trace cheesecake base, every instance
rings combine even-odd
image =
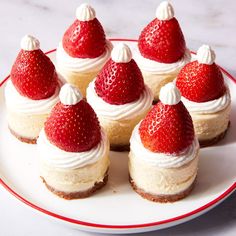
[[[31,138],[24,137],[19,135],[9,127],[8,128],[11,134],[19,140],[19,141],[30,144],[36,144],[37,140],[37,138],[29,139]]]
[[[155,202],[166,203],[170,202],[174,202],[182,199],[186,197],[190,194],[194,187],[196,180],[185,190],[177,194],[169,195],[156,195],[146,192],[143,190],[137,187],[137,186],[131,177],[129,175],[129,181],[134,191],[138,193],[139,195],[145,199]]]
[[[223,139],[225,137],[228,130],[230,126],[230,122],[229,121],[227,129],[223,132],[215,137],[211,139],[205,140],[199,140],[200,147],[203,148],[201,147],[206,147],[211,146],[217,143]]]
[[[100,189],[104,186],[105,186],[108,180],[108,171],[106,171],[105,175],[102,181],[98,182],[95,183],[93,187],[90,188],[85,191],[73,192],[67,192],[59,191],[54,188],[47,183],[45,179],[41,176],[41,178],[43,182],[49,191],[50,191],[57,196],[67,200],[78,199],[86,198],[90,196],[95,192]]]

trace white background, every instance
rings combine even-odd
[[[75,8],[83,1],[75,0],[37,0],[0,0],[0,82],[9,72],[12,64],[19,48],[19,44],[21,37],[27,33],[34,35],[40,39],[42,49],[46,51],[56,47],[66,28],[74,19]],[[236,2],[233,0],[178,0],[172,2],[175,8],[176,15],[182,27],[189,48],[195,50],[204,43],[210,44],[215,49],[217,56],[217,63],[226,68],[232,75],[236,76]],[[85,1],[92,4],[97,12],[97,16],[102,23],[107,33],[107,37],[132,38],[137,38],[141,29],[154,17],[156,5],[161,1],[157,0],[130,0],[126,1],[110,0]],[[27,207],[14,198],[0,186],[0,236],[39,236],[46,235],[67,236],[82,235],[95,235],[89,233],[79,232],[53,222]],[[236,192],[233,195],[220,205],[208,213],[196,219],[184,224],[168,229],[159,231],[158,235],[232,235],[236,235]],[[147,235],[157,235],[156,232],[144,234]]]

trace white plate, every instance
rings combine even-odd
[[[202,149],[200,153],[200,164],[197,184],[190,196],[180,201],[173,203],[161,204],[148,201],[142,198],[133,191],[128,182],[127,153],[121,153],[111,152],[111,164],[108,184],[101,191],[87,199],[67,201],[59,198],[47,190],[39,177],[37,162],[37,155],[36,146],[22,143],[15,139],[9,132],[7,127],[5,105],[4,107],[3,91],[4,83],[0,84],[0,131],[1,135],[0,150],[0,182],[10,193],[33,209],[61,222],[67,223],[72,227],[89,231],[105,233],[129,233],[151,231],[170,227],[192,219],[204,213],[217,205],[232,193],[236,188],[236,157],[235,159],[236,147],[235,125],[236,119],[236,90],[235,79],[223,70],[226,80],[229,85],[231,91],[233,104],[232,105],[231,127],[225,139],[215,146]],[[132,48],[136,43],[133,41],[122,40],[130,44]],[[51,51],[49,54],[53,59],[56,51]]]

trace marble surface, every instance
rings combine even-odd
[[[74,18],[75,8],[83,1],[77,0],[43,0],[39,1],[33,0],[0,0],[0,7],[0,82],[9,72],[12,64],[19,49],[19,43],[22,36],[28,33],[34,35],[40,39],[42,50],[47,51],[56,47],[66,27],[71,24]],[[175,8],[176,15],[182,27],[189,48],[195,50],[204,43],[210,44],[215,49],[217,56],[217,63],[226,68],[232,75],[236,76],[236,33],[235,29],[236,23],[236,2],[233,0],[222,1],[224,0],[173,0],[172,2]],[[126,1],[122,0],[104,0],[96,1],[89,1],[97,11],[97,15],[106,30],[108,37],[117,38],[137,38],[141,29],[154,17],[155,9],[160,0],[130,0]],[[37,236],[42,235],[66,235],[70,236],[79,235],[95,235],[93,234],[79,232],[54,223],[32,211],[11,196],[0,186],[0,221],[1,235],[7,236],[24,235],[24,236],[33,235]],[[190,222],[168,229],[159,231],[157,235],[236,235],[236,191],[232,196],[219,206],[210,212]],[[147,235],[156,235],[157,232],[144,234]]]

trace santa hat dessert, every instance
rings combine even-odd
[[[158,202],[167,202],[179,200],[187,196],[193,188],[197,173],[198,167],[198,160],[199,146],[197,138],[195,137],[193,125],[191,117],[184,105],[180,100],[181,96],[179,91],[173,83],[168,83],[160,90],[160,101],[152,108],[144,119],[135,127],[130,140],[129,167],[130,179],[131,184],[134,190],[143,197],[150,200]]]
[[[141,72],[133,58],[130,48],[125,43],[120,43],[115,45],[111,54],[111,59],[107,62],[102,70],[95,79],[95,80],[90,83],[87,92],[87,101],[93,108],[97,114],[102,127],[107,131],[111,145],[111,149],[119,151],[128,150],[129,148],[129,140],[133,129],[138,122],[144,117],[151,107],[153,98],[151,91],[144,83]]]
[[[158,100],[160,88],[165,84],[174,80],[182,67],[190,61],[190,53],[186,46],[185,39],[179,24],[177,20],[174,15],[174,10],[172,6],[169,2],[165,1],[160,3],[156,10],[156,18],[151,21],[142,31],[139,37],[137,48],[134,54],[134,57],[141,70],[144,77],[144,81],[151,89],[154,95],[155,101]]]
[[[79,6],[76,10],[76,19],[70,27],[66,31],[63,36],[62,40],[59,44],[57,51],[57,69],[66,79],[70,83],[79,88],[83,96],[85,97],[86,89],[90,81],[95,78],[98,73],[109,58],[110,56],[110,52],[112,47],[110,42],[106,38],[103,27],[96,17],[95,10],[88,4],[84,3]]]
[[[224,137],[229,125],[229,122],[231,106],[230,92],[228,86],[224,83],[224,78],[220,69],[215,63],[215,52],[207,45],[203,45],[197,50],[196,60],[186,65],[179,73],[176,83],[183,97],[182,100],[192,117],[195,130],[197,136],[201,145],[204,146],[212,145],[220,140]]]
[[[106,184],[108,176],[109,156],[109,142],[106,133],[101,129],[96,115],[94,111],[88,103],[82,99],[82,95],[78,89],[69,84],[65,84],[61,89],[59,96],[60,100],[53,109],[45,124],[44,128],[41,132],[38,141],[38,146],[40,161],[40,173],[42,178],[48,189],[58,196],[66,199],[83,198],[89,196]]]
[[[41,130],[46,119],[52,108],[58,100],[58,96],[60,88],[60,85],[56,71],[54,66],[50,59],[46,56],[40,48],[39,40],[29,35],[25,35],[21,41],[21,49],[12,67],[9,81],[7,83],[5,90],[5,97],[7,112],[8,125],[12,134],[22,141],[29,143],[35,143],[40,131]]]

